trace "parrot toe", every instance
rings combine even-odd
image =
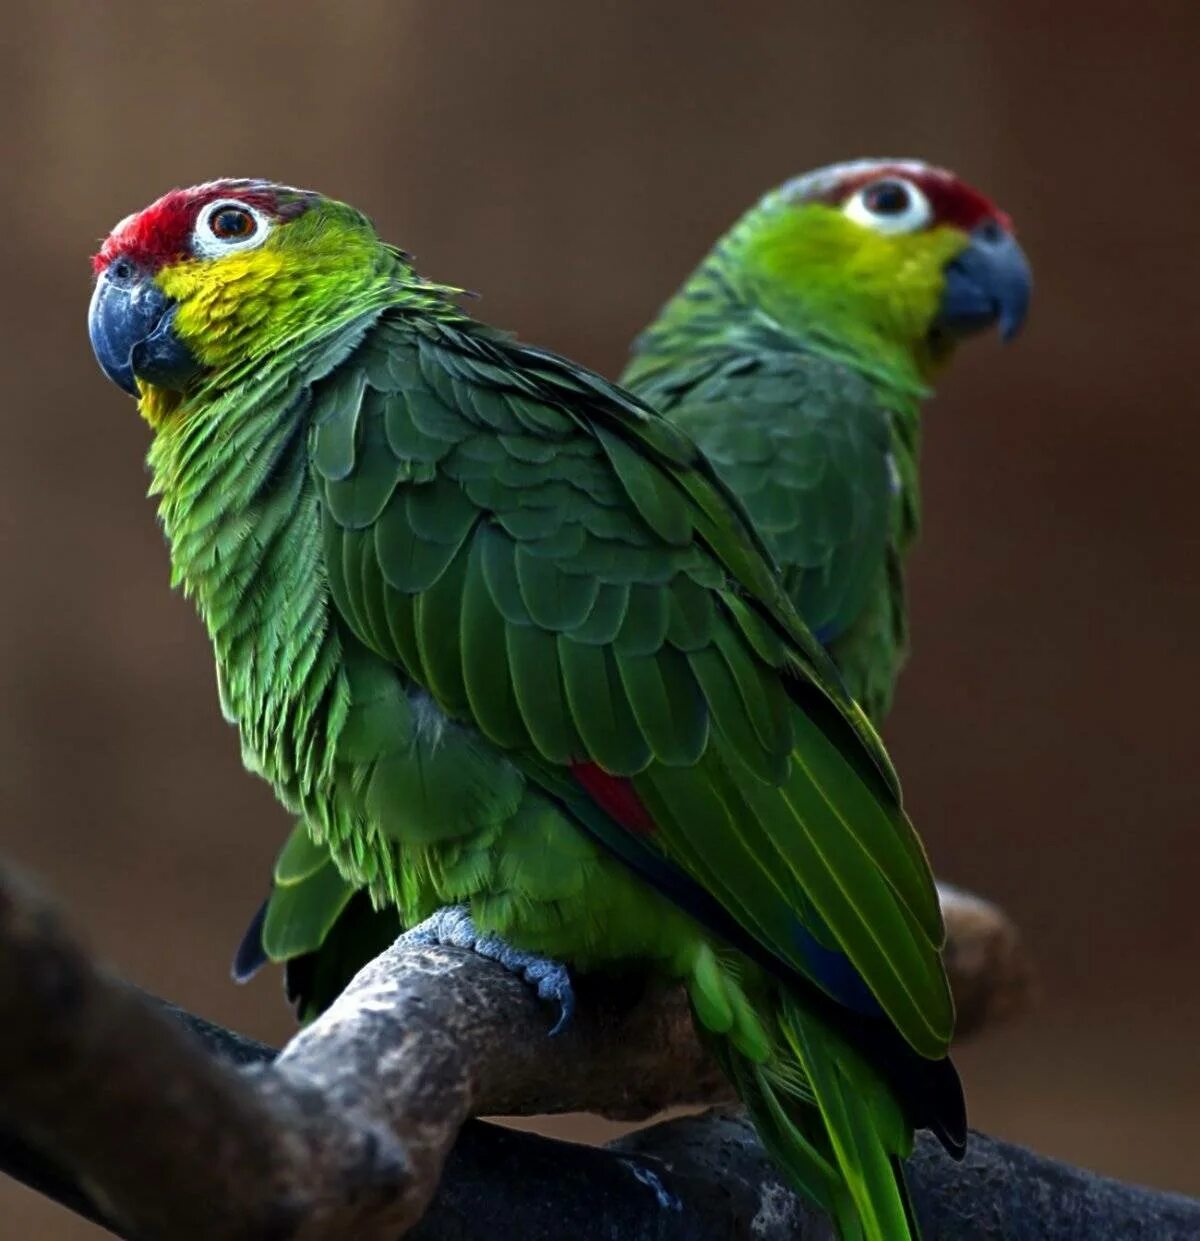
[[[406,942],[416,944],[439,944],[473,949],[479,937],[478,933],[465,906],[448,906],[439,910],[429,918],[404,932],[401,938]]]
[[[510,954],[514,963],[508,967],[519,970],[527,983],[536,987],[537,993],[542,1000],[559,1004],[559,1017],[548,1033],[552,1037],[560,1033],[568,1027],[573,1016],[575,1004],[574,992],[566,966],[554,960],[518,952],[507,945],[503,945],[505,952]],[[522,971],[516,963],[519,959],[525,963]],[[497,956],[501,963],[508,965],[504,958]]]
[[[433,943],[467,949],[496,962],[534,988],[540,999],[557,1004],[559,1008],[558,1019],[549,1032],[551,1037],[560,1033],[568,1027],[574,1012],[575,996],[567,967],[560,962],[515,948],[495,933],[482,934],[476,926],[465,906],[448,906],[438,911],[423,922],[405,932],[402,938],[409,943],[424,944]]]

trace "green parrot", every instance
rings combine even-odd
[[[785,574],[787,588],[802,617],[833,657],[848,687],[877,727],[883,722],[908,643],[903,566],[918,529],[917,459],[919,402],[961,338],[996,323],[1007,340],[1021,326],[1030,296],[1030,272],[1005,214],[951,173],[911,160],[863,160],[835,165],[791,180],[759,203],[721,242],[637,342],[623,382],[693,436],[750,513]],[[274,895],[246,936],[234,974],[247,977],[262,960],[263,918],[271,914],[270,955],[285,956],[288,993],[307,1017],[328,1003],[361,965],[391,943],[401,928],[393,909],[375,909],[365,894],[356,895],[330,863],[303,882],[323,887],[325,908],[340,910],[336,929],[321,932],[319,953],[295,951],[272,933],[293,900],[311,910],[311,891],[297,889],[290,849],[309,850],[302,826],[277,871]]]
[[[786,588],[805,622],[828,649],[850,691],[878,727],[886,714],[908,642],[903,566],[919,521],[917,462],[920,401],[962,337],[996,324],[1008,340],[1024,320],[1031,291],[1030,270],[1005,214],[950,172],[911,160],[884,160],[840,163],[793,179],[766,196],[725,235],[635,344],[622,383],[693,436],[751,516],[783,571]]]
[[[221,709],[239,729],[245,766],[265,778],[303,826],[284,850],[254,944],[277,960],[315,951],[358,889],[416,937],[469,945],[522,975],[569,1020],[573,998],[569,972],[637,967],[676,977],[767,1147],[795,1186],[831,1215],[842,1239],[892,1241],[917,1235],[901,1169],[916,1127],[930,1127],[956,1155],[966,1141],[962,1088],[947,1056],[954,1011],[939,952],[944,934],[932,876],[879,738],[790,602],[748,517],[691,439],[629,393],[562,357],[525,345],[464,315],[451,288],[429,282],[353,208],[314,193],[261,181],[225,180],[171,193],[114,228],[97,256],[88,334],[104,372],[133,395],[153,434],[148,460],[176,583],[193,599],[214,645]]]

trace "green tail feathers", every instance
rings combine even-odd
[[[852,1049],[822,1023],[781,992],[775,1017],[776,1047],[765,1062],[746,1057],[728,1035],[713,1037],[714,1050],[744,1103],[761,1141],[795,1188],[834,1221],[840,1241],[919,1241],[919,1231],[904,1179],[901,1160],[912,1150],[912,1131],[884,1080]]]
[[[272,889],[258,933],[264,958],[285,964],[285,990],[301,1021],[308,1023],[333,1002],[360,968],[392,944],[403,928],[398,912],[392,907],[375,909],[366,890],[356,889],[339,874],[326,847],[315,844],[302,821],[295,826],[275,865]]]

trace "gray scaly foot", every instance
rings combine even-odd
[[[535,988],[539,998],[559,1004],[559,1018],[550,1031],[551,1036],[558,1034],[569,1025],[575,1006],[575,997],[567,968],[560,962],[516,949],[494,934],[481,934],[465,906],[447,906],[403,934],[401,939],[415,944],[438,944],[468,949],[486,958],[494,960]]]

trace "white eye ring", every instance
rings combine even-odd
[[[862,187],[845,202],[842,209],[845,216],[860,225],[886,235],[902,234],[916,231],[928,225],[932,218],[932,210],[926,195],[912,182],[896,176],[885,176]],[[886,186],[902,190],[907,197],[907,201],[896,209],[882,210],[871,201],[877,197],[881,188]]]
[[[259,246],[264,242],[271,229],[271,221],[264,213],[245,202],[231,198],[215,201],[204,209],[198,218],[193,233],[193,250],[201,257],[212,258],[238,251],[250,250]],[[246,213],[254,220],[255,228],[248,236],[240,238],[221,238],[213,230],[213,222],[218,213],[231,208]]]

